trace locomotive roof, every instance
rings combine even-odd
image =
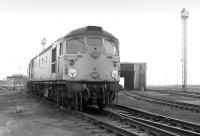
[[[42,55],[44,53],[48,50],[51,49],[53,44],[58,41],[65,37],[69,37],[73,36],[82,35],[94,34],[99,35],[107,36],[116,40],[117,40],[118,43],[118,39],[108,32],[102,29],[102,27],[96,26],[87,26],[85,27],[81,27],[83,28],[76,29],[72,31],[63,37],[62,37],[58,39],[53,43],[45,49],[38,55],[33,58],[34,59],[38,56]]]
[[[85,26],[87,27],[80,28],[72,31],[63,37],[69,37],[79,35],[84,35],[93,34],[107,36],[117,40],[117,38],[113,36],[113,35],[106,31],[101,28],[103,27],[93,26]]]

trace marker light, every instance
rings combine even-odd
[[[117,70],[113,70],[112,73],[112,78],[116,79],[118,76],[118,71]]]
[[[72,78],[76,77],[77,75],[77,70],[75,69],[69,69],[68,72],[68,76]]]

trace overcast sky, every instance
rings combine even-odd
[[[121,62],[147,62],[147,85],[181,84],[181,79],[182,29],[182,22],[180,16],[181,8],[186,8],[190,13],[188,21],[188,84],[200,84],[199,76],[200,74],[200,1],[198,0],[114,0],[0,0],[0,53],[0,79],[10,75],[19,73],[26,74],[29,61],[41,51],[42,47],[40,43],[44,36],[47,40],[47,45],[49,45],[58,38],[66,34],[70,31],[77,28],[92,25],[102,26],[106,30],[116,36],[120,40]]]

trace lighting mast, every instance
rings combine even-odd
[[[41,40],[42,50],[46,49],[45,48],[46,42],[46,38],[44,38]]]
[[[187,20],[189,16],[189,12],[184,9],[186,8],[183,8],[181,12],[182,26],[182,88],[185,90],[187,87]]]

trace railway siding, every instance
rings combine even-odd
[[[169,97],[175,96],[176,99],[178,96],[183,96],[183,97],[188,99],[191,100],[189,99],[195,100],[199,100],[200,98],[200,93],[198,92],[189,91],[185,91],[171,90],[149,90],[146,92],[152,92],[162,94],[167,94],[171,96]]]
[[[123,116],[115,114],[116,113],[109,113],[107,110],[106,117],[100,110],[100,114],[95,115],[96,111],[93,113],[91,109],[84,110],[86,113],[81,112],[72,110],[69,111],[68,108],[66,108],[62,106],[59,107],[63,109],[63,110],[71,113],[72,115],[87,121],[100,127],[113,132],[113,133],[122,135],[127,136],[146,136],[148,135],[153,136],[151,135],[157,136],[161,136],[159,135],[166,136],[178,136],[178,135],[169,131],[161,129],[157,127],[152,126],[141,121],[133,120],[128,117]],[[55,103],[48,101],[47,101],[44,99],[46,102],[51,103],[54,105],[56,105]]]
[[[119,95],[118,103],[121,105],[130,106],[128,107],[136,108],[142,110],[149,111],[147,112],[158,114],[164,116],[172,117],[172,118],[188,122],[192,122],[192,123],[200,125],[200,114],[196,112],[192,112],[188,110],[183,110],[175,108],[168,106],[162,105],[155,103],[134,98],[130,96],[125,95],[124,93],[120,92]]]
[[[181,109],[185,110],[189,110],[190,111],[199,113],[200,111],[200,105],[198,105],[187,103],[180,102],[167,100],[165,99],[158,98],[151,96],[146,95],[134,92],[135,91],[129,92],[125,91],[127,92],[122,92],[126,95],[134,98],[137,99],[146,101],[158,104],[172,107]]]
[[[198,125],[194,123],[186,121],[180,120],[173,118],[165,116],[161,116],[163,115],[153,113],[139,109],[135,108],[128,107],[123,105],[114,105],[113,104],[112,109],[117,110],[118,114],[125,115],[123,116],[128,116],[135,120],[139,121],[143,121],[146,123],[156,127],[160,126],[163,129],[172,130],[172,132],[180,131],[179,133],[183,132],[184,134],[189,135],[187,134],[192,134],[191,132],[195,132],[193,134],[196,135],[200,135],[200,125]]]

